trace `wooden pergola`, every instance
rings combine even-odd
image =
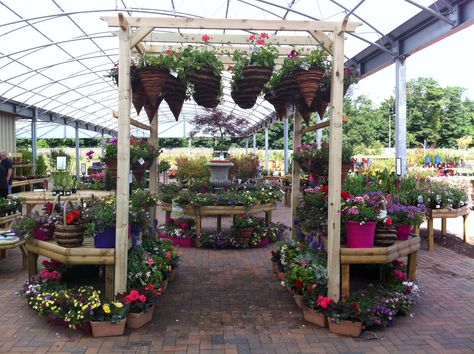
[[[140,52],[151,52],[154,48],[145,46],[140,42],[156,28],[179,28],[231,30],[261,30],[306,32],[324,47],[332,56],[331,117],[330,122],[311,127],[311,131],[329,125],[329,139],[330,149],[329,156],[328,235],[328,296],[337,301],[340,296],[340,211],[342,136],[343,104],[344,50],[345,32],[353,32],[361,23],[349,22],[347,16],[342,22],[320,21],[298,21],[234,19],[135,17],[125,18],[122,13],[117,17],[102,17],[110,27],[119,27],[119,63],[130,63],[132,48]],[[130,167],[129,159],[130,153],[129,141],[130,131],[131,86],[129,65],[119,65],[118,155],[116,232],[115,273],[115,293],[125,291],[127,278],[127,253],[129,198],[128,178]],[[291,205],[293,221],[299,197],[300,169],[298,163],[294,161],[293,166],[292,200]],[[309,131],[307,127],[303,132],[301,115],[296,111],[294,123],[294,147],[300,146],[302,134]],[[158,118],[156,114],[150,126],[150,141],[156,144],[158,139]],[[155,161],[150,170],[150,191],[157,192],[157,170]],[[290,37],[273,36],[274,41],[290,45],[298,45],[297,40],[292,41]],[[221,35],[222,43],[228,43],[229,39]],[[157,38],[161,34],[152,34]]]

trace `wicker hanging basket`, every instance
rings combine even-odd
[[[72,209],[72,204],[69,200],[64,203],[63,212],[63,225],[57,225],[55,229],[54,236],[56,243],[60,246],[70,248],[83,246],[82,245],[84,238],[84,225],[66,225],[66,217],[67,205],[70,204]]]

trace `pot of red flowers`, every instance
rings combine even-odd
[[[256,220],[248,214],[243,214],[236,216],[233,223],[233,227],[239,231],[240,238],[242,243],[245,248],[249,247],[250,240],[255,228],[256,224]]]
[[[170,218],[167,219],[164,225],[159,226],[158,231],[158,237],[163,238],[170,239],[173,245],[177,246],[188,247],[193,247],[194,243],[195,229],[195,220],[190,218],[186,218],[177,218],[176,219]]]
[[[411,205],[405,205],[397,203],[388,203],[387,208],[387,212],[396,227],[397,236],[397,240],[407,240],[412,230],[413,226],[419,226],[423,221],[426,215],[427,208],[422,204],[417,206]]]
[[[127,327],[135,329],[141,328],[152,320],[156,303],[158,302],[158,297],[161,296],[161,292],[155,289],[154,284],[148,284],[142,289],[133,289],[121,296],[117,296],[128,306],[127,323]]]
[[[376,225],[376,223],[379,217],[379,212],[375,207],[371,205],[369,195],[364,195],[362,196],[352,196],[348,199],[344,199],[341,203],[342,216],[345,224],[347,239],[347,246],[350,248],[370,248],[374,247],[374,240]]]
[[[314,290],[309,289],[305,292],[304,297],[303,316],[305,320],[318,326],[324,328],[328,327],[328,321],[327,312],[328,308],[333,302],[331,298],[321,295],[321,294],[316,297],[312,296]],[[317,289],[317,286],[314,288]]]
[[[329,332],[352,337],[357,337],[361,334],[362,324],[361,318],[362,314],[358,303],[354,301],[345,301],[343,300],[336,303],[332,302],[328,302],[327,311],[329,318],[328,317]]]
[[[62,224],[57,224],[54,233],[54,238],[56,242],[59,246],[71,248],[75,247],[79,247],[82,245],[84,238],[84,232],[85,228],[82,216],[82,207],[79,206],[75,207],[73,205],[69,200],[63,206],[63,211]]]
[[[120,300],[115,302],[106,302],[102,304],[94,310],[93,320],[90,321],[93,336],[97,337],[118,336],[123,335],[126,323],[127,308]]]

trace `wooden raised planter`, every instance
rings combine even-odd
[[[461,208],[453,209],[433,209],[429,210],[428,215],[428,251],[432,251],[434,248],[434,233],[433,222],[435,218],[441,218],[441,232],[443,237],[447,235],[446,224],[446,218],[452,218],[463,217],[463,241],[468,242],[470,222],[470,209],[468,205]]]

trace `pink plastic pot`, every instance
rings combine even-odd
[[[361,225],[358,221],[346,221],[345,224],[347,236],[347,246],[350,248],[374,248],[374,239],[376,226],[376,222],[367,222]]]
[[[397,225],[396,228],[397,240],[402,241],[408,240],[410,234],[412,230],[412,225],[406,224],[399,224],[401,225]]]

